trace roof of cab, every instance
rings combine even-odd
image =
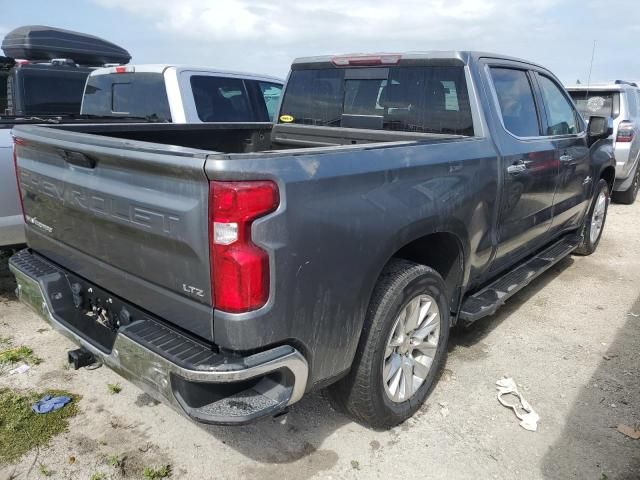
[[[565,88],[569,91],[621,91],[627,89],[635,89],[640,88],[636,85],[633,85],[628,82],[617,83],[616,81],[612,81],[608,82],[597,83],[587,84],[583,84],[567,85]]]
[[[337,57],[400,56],[401,63],[408,63],[424,61],[428,62],[432,61],[438,63],[442,62],[462,65],[466,65],[472,62],[484,58],[513,61],[530,65],[546,70],[546,68],[533,62],[519,58],[500,54],[478,51],[440,50],[433,50],[431,51],[387,52],[341,54],[307,57],[300,57],[295,59],[292,66],[298,66],[314,64],[331,64],[333,59]]]
[[[247,79],[269,81],[270,82],[285,83],[281,78],[268,75],[234,71],[219,69],[205,66],[170,64],[128,64],[123,67],[133,67],[135,72],[142,73],[163,73],[170,68],[174,69],[179,73],[184,71],[197,72],[201,72],[223,76],[230,76],[243,78]],[[94,76],[114,73],[116,67],[107,67],[94,70],[90,76]]]

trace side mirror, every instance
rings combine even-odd
[[[613,120],[611,117],[591,116],[588,123],[588,142],[590,146],[599,140],[607,138],[613,134]]]

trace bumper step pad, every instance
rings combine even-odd
[[[30,250],[25,248],[10,259],[9,265],[17,280],[19,299],[38,313],[57,330],[106,365],[159,400],[163,400],[179,411],[199,422],[214,424],[240,424],[278,413],[301,398],[307,388],[308,366],[305,359],[293,346],[283,345],[245,356],[232,352],[220,352],[217,346],[209,344],[173,327],[166,322],[62,268]],[[112,338],[108,343],[96,339],[97,330],[87,327],[90,323],[83,315],[72,299],[79,293],[71,288],[75,285],[109,299],[109,305],[128,310],[127,321],[111,332]]]

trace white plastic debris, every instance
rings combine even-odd
[[[22,374],[26,372],[30,369],[30,366],[26,364],[23,364],[9,371],[10,376],[11,375],[18,374]]]
[[[498,392],[497,399],[502,405],[512,410],[520,421],[520,426],[529,431],[537,431],[537,423],[540,418],[530,405],[519,392],[515,381],[511,378],[503,378],[496,382]],[[510,397],[514,397],[518,400],[516,403],[506,400]]]

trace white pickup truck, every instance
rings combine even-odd
[[[268,76],[216,70],[204,67],[160,64],[162,65],[131,65],[101,68],[94,71],[88,77],[81,109],[81,114],[105,116],[133,116],[174,123],[229,122],[271,122],[278,105],[283,84],[281,79]]]
[[[169,65],[124,65],[96,69],[88,76],[83,98],[80,116],[54,116],[23,118],[0,116],[0,248],[24,243],[23,221],[17,193],[10,130],[15,124],[36,123],[114,123],[166,122],[177,123],[229,122],[271,122],[278,107],[283,81],[274,77],[252,74],[222,71],[210,68]]]

